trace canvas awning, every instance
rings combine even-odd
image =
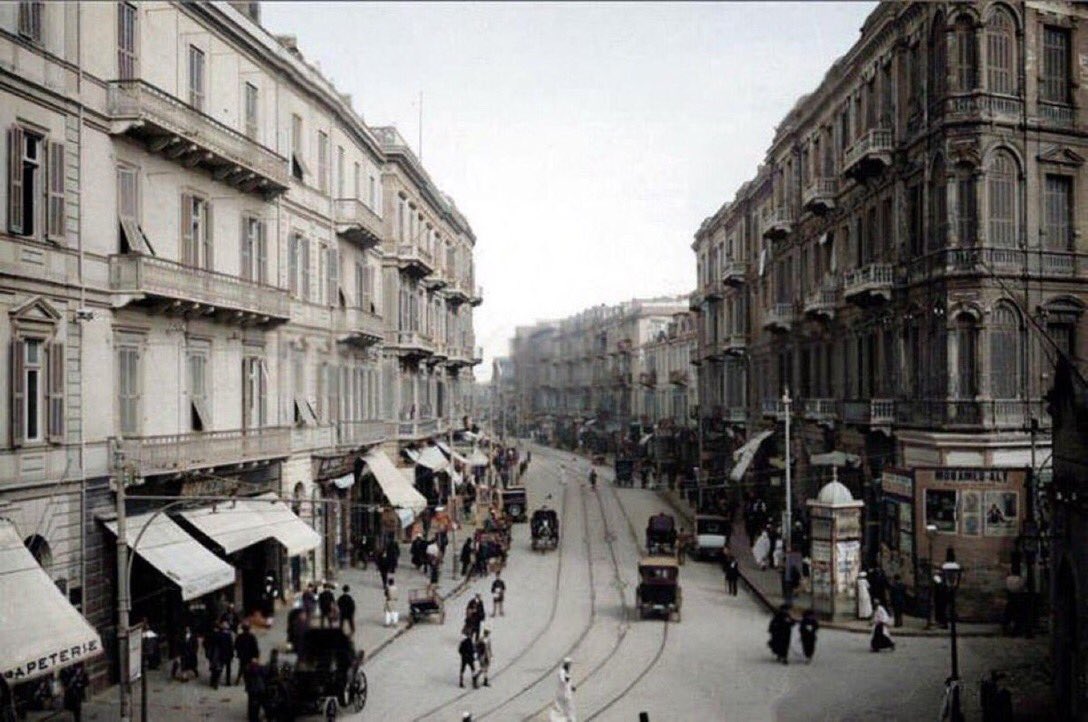
[[[353,473],[349,473],[340,477],[333,479],[332,484],[340,489],[347,489],[352,487],[356,481]]]
[[[734,481],[740,481],[744,475],[763,442],[774,434],[773,430],[765,430],[755,435],[733,453],[733,458],[735,462],[733,469],[730,472],[730,479]]]
[[[303,521],[272,492],[255,497],[242,498],[212,506],[183,511],[181,516],[230,554],[269,539],[275,539],[283,546],[290,557],[315,549],[321,542],[321,537],[315,530]]]
[[[180,588],[183,601],[188,601],[235,583],[236,569],[218,557],[202,545],[165,514],[147,513],[126,518],[126,535],[129,548],[158,570]],[[118,529],[116,520],[105,521],[105,525],[116,537]]]
[[[446,454],[453,460],[464,465],[468,465],[469,463],[468,459],[464,456],[441,441],[437,443],[439,449]]]
[[[411,509],[403,508],[396,508],[396,513],[402,529],[406,528],[411,525],[415,517],[415,513]]]
[[[810,455],[810,465],[817,466],[833,466],[837,467],[850,466],[856,467],[860,465],[860,457],[857,455],[836,450],[827,453]]]
[[[420,464],[434,471],[444,471],[449,465],[449,461],[437,447],[429,446],[422,449],[417,455],[416,463]]]
[[[363,459],[369,469],[374,476],[391,506],[400,509],[407,509],[414,513],[422,511],[427,505],[426,498],[416,490],[412,481],[396,467],[386,454],[378,449],[366,454]]]
[[[12,685],[52,673],[100,654],[103,650],[99,634],[72,605],[27,549],[13,523],[0,518],[0,651],[0,675]]]

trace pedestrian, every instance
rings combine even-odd
[[[485,629],[475,643],[475,651],[478,668],[474,675],[473,683],[475,688],[477,679],[482,677],[482,686],[489,687],[489,671],[492,655],[490,636],[490,631]]]
[[[198,678],[198,661],[199,639],[190,626],[186,626],[182,637],[182,641],[180,663],[180,681],[186,681]]]
[[[900,574],[895,574],[889,588],[889,595],[894,621],[894,627],[901,627],[903,623],[903,614],[906,601],[906,589]]]
[[[948,588],[944,583],[940,575],[933,575],[932,588],[934,615],[935,620],[941,628],[948,628],[948,612],[949,592]]]
[[[477,687],[475,659],[475,646],[470,636],[467,632],[463,637],[458,647],[458,651],[460,658],[459,687],[464,688],[463,678],[465,669],[469,669],[471,675],[474,688]]]
[[[317,596],[315,587],[312,583],[307,585],[302,595],[302,608],[305,612],[308,618],[312,619],[317,608]]]
[[[788,664],[788,655],[792,629],[794,621],[789,612],[789,608],[783,604],[773,616],[768,629],[770,635],[769,646],[778,661],[784,664]]]
[[[491,591],[493,598],[493,616],[504,615],[504,601],[506,586],[505,581],[501,579],[501,571],[495,571],[495,578],[491,586]]]
[[[886,648],[895,649],[895,644],[890,635],[887,629],[888,624],[892,619],[882,604],[878,600],[873,616],[873,626],[870,643],[871,652],[878,652]]]
[[[799,625],[799,631],[803,652],[807,663],[811,663],[815,650],[819,625],[817,618],[813,609],[805,609]]]
[[[783,540],[780,538],[775,538],[774,543],[772,557],[772,568],[779,569],[783,567],[785,555],[784,553]]]
[[[886,605],[888,600],[888,580],[881,567],[873,567],[868,574],[869,588],[871,599],[880,603]]]
[[[737,560],[730,552],[726,551],[722,561],[728,590],[728,592],[731,596],[736,596],[738,592],[739,568],[739,564]]]
[[[783,571],[782,579],[783,583],[784,601],[788,604],[792,605],[794,595],[799,587],[801,580],[801,572],[799,567],[794,564],[789,564]]]
[[[342,595],[337,599],[337,603],[339,610],[339,624],[342,631],[345,624],[349,627],[351,636],[355,635],[355,625],[354,618],[356,607],[353,597],[351,596],[349,586],[345,584],[342,588]]]
[[[84,701],[85,690],[88,682],[82,662],[62,670],[61,681],[63,685],[63,705],[65,710],[71,712],[74,722],[82,722],[82,705]]]
[[[203,642],[205,656],[208,663],[210,677],[209,678],[210,684],[213,689],[218,689],[222,670],[222,659],[221,652],[222,648],[220,643],[218,630],[213,630],[205,634]]]
[[[227,623],[232,634],[237,634],[239,627],[241,623],[241,619],[236,609],[234,602],[229,602],[226,608],[220,616],[219,621]]]
[[[477,593],[473,600],[474,603],[469,611],[468,624],[471,633],[474,639],[478,639],[480,636],[482,624],[486,617],[486,612],[481,594]]]
[[[759,566],[761,570],[766,570],[768,565],[771,548],[770,538],[766,529],[764,529],[754,543],[752,547],[752,552],[755,563]]]
[[[267,627],[271,627],[274,621],[275,600],[279,593],[278,586],[274,572],[269,571],[265,577],[263,587],[261,591],[261,610]]]
[[[266,685],[266,676],[267,670],[261,665],[257,659],[250,659],[245,665],[241,672],[244,676],[244,687],[247,697],[247,722],[259,722],[262,703],[265,697]]]
[[[251,662],[258,659],[260,654],[258,641],[256,637],[252,632],[248,623],[243,623],[241,627],[241,631],[234,640],[234,652],[239,661],[239,672],[238,677],[235,681],[236,685],[242,679]]]
[[[465,540],[460,552],[461,572],[462,577],[467,576],[471,570],[473,558],[473,539],[470,537]]]
[[[597,481],[597,475],[596,470],[591,468],[589,475],[589,481],[591,488],[595,490]]]
[[[333,627],[333,615],[336,604],[336,599],[333,585],[323,582],[321,591],[318,597],[318,605],[321,616],[321,627]]]
[[[858,574],[857,583],[857,611],[858,619],[863,620],[869,619],[873,614],[873,607],[869,584],[866,573],[862,572]]]
[[[390,576],[388,579],[388,584],[385,591],[385,601],[384,605],[385,621],[385,627],[396,625],[399,621],[399,613],[396,609],[397,594],[397,590],[394,577]]]
[[[427,545],[422,536],[417,534],[413,539],[410,545],[410,560],[413,567],[417,570],[421,570],[426,561],[426,551]]]
[[[554,706],[550,713],[551,722],[576,722],[576,716],[573,695],[577,688],[573,684],[571,670],[571,660],[568,656],[563,661],[558,673],[558,683]]]

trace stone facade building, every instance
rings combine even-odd
[[[1088,291],[1088,251],[1082,231],[1088,199],[1084,175],[1086,110],[1084,5],[1065,3],[881,3],[869,16],[856,43],[785,116],[755,177],[701,226],[695,238],[699,285],[690,303],[700,316],[699,387],[708,467],[728,467],[735,441],[765,426],[781,426],[783,389],[792,396],[795,496],[812,497],[830,472],[811,464],[811,456],[836,449],[857,458],[838,475],[866,505],[865,555],[924,588],[930,557],[940,562],[950,547],[968,570],[963,608],[967,614],[989,615],[1017,547],[1022,523],[1034,514],[1037,464],[1048,456],[1048,418],[1041,400],[1053,374],[1053,344],[1082,359],[1088,346],[1083,317]],[[773,484],[780,471],[759,462],[746,474],[748,484]],[[894,467],[896,494],[882,505],[878,481]],[[767,455],[784,455],[781,434],[767,442]],[[930,550],[925,525],[939,526]]]
[[[268,570],[288,589],[302,580],[335,574],[365,519],[357,513],[363,453],[380,448],[390,454],[460,423],[471,413],[471,369],[482,356],[474,344],[472,312],[481,299],[474,278],[474,233],[451,199],[439,190],[394,128],[370,128],[350,102],[303,57],[292,37],[275,38],[260,26],[257,3],[108,2],[63,3],[25,1],[0,4],[0,124],[7,134],[0,191],[2,343],[8,347],[0,374],[11,409],[0,416],[0,511],[73,604],[95,625],[112,657],[117,597],[110,478],[121,468],[131,474],[130,515],[162,509],[161,497],[278,495],[322,540],[303,552],[268,541],[223,556],[237,571],[233,597],[251,607]],[[134,615],[177,624],[181,598],[153,567],[137,561],[150,587],[137,589]],[[107,665],[103,657],[92,672],[100,679]]]

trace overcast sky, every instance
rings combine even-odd
[[[689,245],[698,226],[755,173],[778,123],[799,96],[815,88],[832,62],[851,46],[874,3],[563,3],[376,4],[263,2],[262,21],[271,32],[297,35],[301,52],[352,98],[369,125],[395,124],[418,152],[419,94],[423,94],[423,162],[436,183],[454,198],[476,232],[476,282],[484,287],[484,302],[475,315],[477,344],[485,347],[485,364],[477,369],[477,379],[489,377],[491,356],[505,354],[514,326],[568,315],[590,306],[644,296],[686,293],[695,287],[695,260]]]

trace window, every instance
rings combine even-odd
[[[1016,72],[1016,33],[1015,22],[1006,9],[996,6],[986,24],[986,37],[987,89],[992,93],[1012,95],[1017,94]]]
[[[18,4],[18,31],[20,36],[36,43],[42,42],[42,16],[44,3],[40,0],[21,0]]]
[[[334,306],[338,305],[339,301],[340,275],[340,264],[339,249],[333,247],[323,248],[323,258],[325,262],[324,269],[326,274],[323,283],[325,292],[324,301],[327,305]]]
[[[264,222],[254,217],[244,216],[242,220],[241,245],[241,259],[240,274],[243,279],[263,283],[267,283],[267,242]]]
[[[936,526],[938,531],[955,533],[957,528],[958,496],[956,490],[925,489],[925,502],[926,524]]]
[[[1070,45],[1070,34],[1065,28],[1045,27],[1043,31],[1043,49],[1042,78],[1040,86],[1040,98],[1044,101],[1063,104],[1069,102],[1070,63],[1069,55]]]
[[[346,172],[345,163],[345,151],[343,146],[337,146],[336,171],[336,198],[345,198],[345,176]]]
[[[303,159],[304,155],[303,148],[303,131],[302,118],[296,114],[292,114],[291,119],[291,156],[292,162],[291,171],[296,180],[303,181],[306,171],[306,167]]]
[[[995,306],[992,315],[992,322],[990,332],[992,368],[991,373],[991,394],[994,399],[1017,399],[1022,397],[1021,370],[1021,332],[1018,312],[1006,302]]]
[[[939,156],[934,160],[931,175],[930,198],[930,227],[928,251],[937,250],[945,246],[947,234],[947,181],[943,159]]]
[[[194,109],[203,112],[205,105],[205,90],[206,86],[205,69],[205,56],[202,50],[192,45],[189,48],[189,103]]]
[[[138,16],[135,4],[128,2],[123,2],[118,5],[118,78],[122,80],[136,79],[137,75],[137,20]]]
[[[976,230],[977,226],[977,202],[974,176],[972,168],[961,168],[957,170],[956,193],[956,218],[958,242],[961,247],[969,247],[975,245],[977,238]]]
[[[323,192],[328,192],[329,188],[329,139],[327,134],[323,132],[318,132],[318,164],[317,168],[318,178],[318,188]]]
[[[208,401],[208,384],[207,380],[208,354],[207,347],[194,350],[190,350],[187,355],[187,379],[190,404],[190,430],[195,431],[210,431],[212,427]]]
[[[977,56],[975,36],[975,30],[971,20],[967,17],[963,16],[957,19],[954,28],[951,58],[952,64],[952,76],[955,90],[959,92],[968,92],[975,89],[977,82]]]
[[[265,362],[262,357],[254,355],[247,355],[243,360],[242,368],[243,410],[243,428],[247,429],[263,427],[267,422],[267,396],[268,374]]]
[[[934,21],[931,31],[929,47],[930,73],[929,81],[930,91],[930,103],[939,102],[944,96],[946,89],[947,59],[947,51],[945,25],[944,19],[939,13]]]
[[[368,178],[368,198],[371,209],[377,211],[378,200],[377,196],[376,181],[375,176],[371,175]]]
[[[301,234],[296,232],[289,237],[288,262],[288,283],[290,291],[305,300],[309,300],[310,286],[310,258],[309,241]]]
[[[361,175],[361,167],[359,163],[355,161],[353,169],[353,197],[357,200],[362,200]]]
[[[207,199],[195,195],[183,194],[181,198],[182,213],[181,228],[181,262],[189,266],[209,269],[213,269],[213,256],[211,222],[211,208]]]
[[[135,345],[124,344],[118,347],[118,391],[120,428],[121,434],[138,435],[140,431],[141,394],[140,373],[141,368],[139,348]]]
[[[953,392],[956,399],[974,399],[978,393],[977,372],[977,326],[973,317],[965,313],[960,313],[955,320],[954,333],[957,354],[956,367],[957,378]]]
[[[1043,244],[1045,249],[1063,251],[1073,249],[1073,180],[1070,176],[1047,174],[1045,178],[1044,197],[1044,231]]]
[[[244,85],[244,91],[245,135],[252,140],[258,140],[258,118],[259,96],[257,85],[247,82]]]
[[[992,155],[986,171],[989,209],[989,244],[995,247],[1006,248],[1015,248],[1019,241],[1018,214],[1018,169],[1016,161],[1007,150],[997,150]]]
[[[43,422],[45,402],[45,361],[44,342],[39,339],[27,339],[22,342],[23,356],[23,402],[24,416],[23,439],[27,442],[41,442],[44,434]]]

